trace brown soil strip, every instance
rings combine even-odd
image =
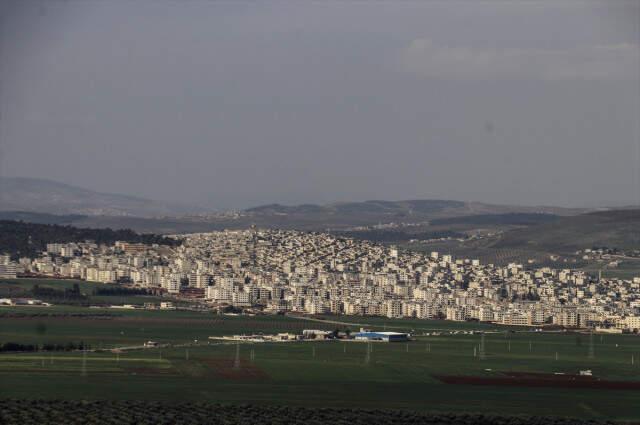
[[[269,376],[266,372],[249,361],[245,359],[241,359],[239,366],[237,368],[233,359],[217,358],[209,358],[201,362],[211,369],[215,376],[223,379],[236,380],[268,380]]]
[[[640,390],[640,382],[636,381],[615,381],[603,380],[589,376],[569,375],[541,374],[509,372],[502,376],[482,377],[484,376],[466,376],[434,375],[435,378],[446,384],[461,385],[507,386],[528,387],[574,388],[602,389],[613,390]]]

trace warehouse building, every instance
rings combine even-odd
[[[353,336],[357,340],[373,341],[392,342],[401,342],[409,340],[409,335],[405,333],[391,332],[378,332],[372,331],[362,330]]]

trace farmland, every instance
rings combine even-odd
[[[71,279],[22,279],[4,279],[0,280],[0,298],[5,297],[33,297],[47,301],[47,299],[37,295],[33,294],[33,288],[37,285],[40,289],[49,288],[61,291],[66,289],[69,290],[76,284],[79,289],[82,299],[59,299],[51,300],[55,304],[90,304],[94,305],[121,304],[134,304],[141,305],[148,302],[159,302],[161,298],[148,295],[137,295],[133,296],[125,295],[96,295],[95,292],[101,289],[117,289],[122,287],[120,285],[112,284],[107,284]]]
[[[632,382],[640,380],[640,338],[634,335],[596,335],[593,340],[594,360],[588,357],[590,336],[570,333],[539,333],[520,329],[516,332],[498,326],[437,321],[350,317],[326,317],[318,322],[280,316],[219,316],[214,314],[182,311],[138,311],[59,306],[55,307],[0,307],[0,341],[32,344],[82,342],[92,347],[89,352],[0,353],[0,393],[9,398],[38,399],[134,400],[175,402],[246,403],[263,406],[279,405],[334,408],[397,409],[435,413],[449,412],[512,415],[559,415],[582,418],[628,420],[640,420],[640,391],[575,388],[534,387],[518,384],[503,386],[442,382],[441,376],[471,376],[490,379],[505,378],[514,373],[573,373],[590,368],[597,380]],[[409,343],[387,344],[338,341],[240,344],[214,341],[207,337],[245,333],[299,332],[303,329],[358,329],[357,323],[392,330],[414,330],[417,338]],[[158,341],[163,347],[115,352],[111,348],[139,346],[146,340]],[[476,355],[481,337],[465,330],[485,330],[486,359],[482,360]]]

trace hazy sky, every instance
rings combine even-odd
[[[504,203],[573,205],[630,204],[640,199],[640,1],[442,1],[232,2],[183,0],[25,1],[0,0],[0,114],[0,175],[42,177],[98,190],[194,203],[222,209],[270,203],[318,203],[347,200],[439,198]]]

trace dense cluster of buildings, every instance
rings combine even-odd
[[[566,327],[594,327],[640,330],[640,279],[600,279],[580,271],[545,268],[529,269],[520,264],[502,266],[486,265],[472,259],[458,259],[435,252],[427,254],[400,251],[392,247],[320,233],[255,229],[194,234],[183,236],[179,247],[150,246],[120,242],[112,246],[101,246],[91,243],[50,244],[38,259],[22,259],[14,265],[5,257],[0,257],[0,264],[16,272],[73,278],[106,283],[118,282],[155,289],[179,297],[200,299],[212,305],[259,309],[269,312],[297,312],[315,314],[373,315],[394,318],[408,317],[487,321],[510,325],[536,325],[553,324]]]

